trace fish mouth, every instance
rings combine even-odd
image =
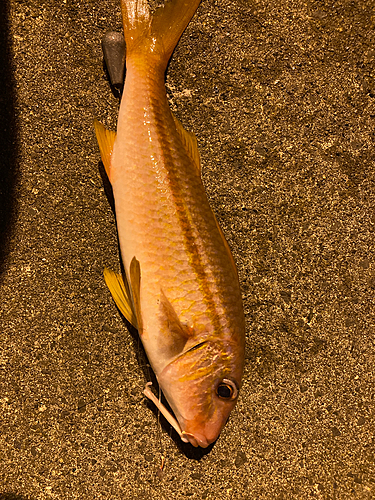
[[[155,405],[180,436],[181,440],[185,443],[189,443],[196,447],[207,448],[210,444],[216,440],[216,438],[210,440],[206,438],[203,434],[197,433],[192,433],[184,431],[181,427],[179,422],[163,404],[156,397],[152,392],[150,388],[152,383],[148,381],[143,392],[145,396],[149,398]],[[183,425],[189,427],[189,421],[181,417],[178,419],[183,421]]]
[[[192,446],[197,447],[206,448],[216,441],[220,433],[221,427],[217,429],[217,426],[211,426],[204,424],[197,425],[194,421],[182,419],[180,415],[179,421],[181,426],[182,431],[180,437],[183,442],[190,443]]]
[[[205,436],[201,435],[200,436],[196,435],[183,431],[182,432],[181,437],[182,441],[187,443],[188,442],[194,446],[195,447],[199,447],[206,448],[212,443],[210,442],[209,442]]]

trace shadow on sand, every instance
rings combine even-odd
[[[5,269],[7,256],[9,249],[9,242],[16,214],[17,203],[15,199],[15,190],[18,178],[18,150],[19,144],[16,108],[16,97],[13,64],[12,47],[9,23],[9,0],[1,0],[0,5],[0,119],[0,279]]]

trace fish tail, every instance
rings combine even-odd
[[[144,61],[151,60],[152,64],[159,63],[165,68],[179,39],[198,7],[200,0],[167,0],[153,12],[150,7],[147,0],[121,0],[124,31],[127,53],[127,61],[139,58]]]

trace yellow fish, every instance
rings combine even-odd
[[[117,134],[107,130],[95,120],[95,128],[103,162],[113,189],[120,248],[126,277],[105,269],[105,278],[116,303],[125,316],[137,328],[154,373],[175,417],[159,402],[146,386],[145,394],[155,402],[177,431],[183,441],[205,448],[217,439],[237,401],[244,366],[245,321],[237,270],[229,248],[208,201],[200,175],[200,159],[195,136],[185,130],[169,108],[164,80],[167,64],[180,37],[198,7],[200,0],[169,0],[152,12],[146,0],[121,0],[126,49],[126,79],[118,117]]]

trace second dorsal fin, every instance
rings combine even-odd
[[[199,155],[198,145],[196,137],[193,133],[186,130],[178,119],[172,114],[175,123],[176,129],[180,137],[184,147],[189,156],[193,161],[200,175],[201,171],[200,154]]]

